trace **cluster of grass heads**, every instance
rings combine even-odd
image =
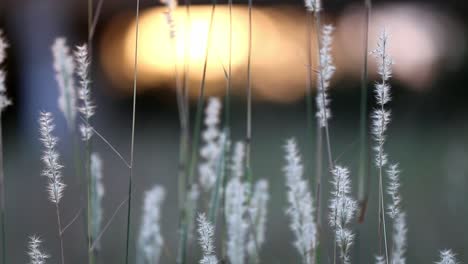
[[[378,179],[378,212],[379,226],[377,234],[378,252],[370,252],[375,258],[376,263],[401,264],[406,262],[407,226],[400,191],[400,171],[397,163],[385,152],[386,132],[390,122],[390,82],[393,61],[388,53],[389,36],[384,30],[380,35],[376,50],[370,53],[376,57],[380,79],[374,86],[376,105],[370,116],[367,112],[367,94],[368,26],[371,8],[370,0],[365,1],[366,13],[361,98],[361,143],[358,199],[353,197],[350,171],[346,166],[335,164],[329,126],[332,111],[329,88],[335,69],[332,56],[333,25],[321,25],[322,6],[319,0],[305,0],[307,28],[307,120],[306,126],[311,142],[316,137],[316,174],[309,179],[304,176],[303,157],[294,138],[286,140],[284,148],[285,163],[283,167],[287,200],[286,212],[294,238],[293,244],[299,254],[296,263],[352,263],[352,247],[356,239],[354,228],[357,222],[364,223],[367,205],[369,176],[376,174]],[[208,33],[207,44],[194,124],[190,124],[189,90],[190,64],[178,65],[174,58],[175,85],[180,125],[180,135],[178,181],[179,217],[177,257],[169,262],[210,264],[221,263],[241,264],[262,262],[260,254],[268,235],[266,224],[268,218],[269,184],[267,179],[259,178],[252,169],[251,158],[252,124],[252,87],[251,80],[252,38],[252,0],[248,1],[248,45],[246,99],[246,137],[238,141],[231,137],[230,110],[230,97],[232,86],[231,56],[232,46],[232,1],[229,1],[229,62],[225,70],[226,90],[224,100],[217,98],[205,98],[205,84],[213,23],[217,2],[213,0]],[[81,219],[85,225],[88,245],[88,264],[101,263],[99,256],[101,239],[117,214],[127,203],[126,245],[125,263],[150,264],[160,263],[166,247],[161,232],[162,207],[167,191],[163,186],[156,185],[144,194],[143,214],[136,245],[136,260],[130,259],[132,221],[131,216],[133,191],[138,67],[138,44],[140,1],[136,0],[136,21],[131,146],[128,160],[98,131],[92,125],[95,107],[92,101],[90,71],[92,60],[92,39],[103,1],[99,1],[95,11],[93,0],[89,0],[89,26],[88,45],[77,46],[72,53],[64,38],[58,38],[52,46],[57,85],[59,89],[58,107],[66,119],[69,133],[74,138],[75,176],[80,180],[81,206],[72,221],[64,222],[61,215],[62,197],[67,193],[57,146],[59,140],[54,134],[54,118],[50,112],[41,112],[39,119],[40,139],[43,145],[43,171],[50,202],[54,205],[57,222],[57,236],[60,243],[60,264],[67,263],[63,234]],[[92,146],[93,140],[103,141],[120,159],[128,169],[128,191],[123,200],[104,224],[101,203],[104,193],[102,162]],[[32,264],[45,264],[50,257],[42,248],[42,240],[34,234],[29,239],[27,253]],[[0,157],[2,263],[6,264],[5,212],[3,164]],[[173,12],[177,4],[174,0],[165,0],[168,33],[176,48],[177,34],[188,32],[176,32]],[[5,71],[0,68],[0,113],[11,103],[6,96]],[[326,209],[320,207],[323,180],[332,183],[331,198]],[[455,256],[449,249],[440,252],[440,264],[456,264]],[[375,171],[368,171],[370,137],[373,141]],[[0,33],[0,64],[5,60],[6,41]],[[201,248],[201,258],[196,261],[192,246],[197,240]],[[187,24],[190,25],[190,2],[186,0]],[[332,232],[332,242],[322,239],[324,232]],[[189,55],[189,38],[184,49],[185,63]],[[221,238],[221,249],[215,249],[214,239]],[[317,89],[314,108],[312,89],[315,85]],[[333,247],[333,256],[326,256],[328,246]],[[312,53],[316,51],[318,60],[314,62]],[[369,119],[373,122],[369,130],[367,124]],[[312,50],[314,40],[318,49]]]

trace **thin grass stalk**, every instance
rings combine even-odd
[[[322,73],[322,67],[320,57],[320,51],[322,47],[320,34],[321,30],[321,22],[320,11],[314,12],[317,40],[318,62],[319,73],[320,77],[320,89],[324,89],[324,85]],[[324,111],[325,127],[324,125],[326,148],[327,148],[329,171],[331,171],[334,167],[334,163],[332,157],[331,145],[330,141],[329,130],[326,111]],[[317,147],[318,153],[316,155],[321,156],[323,152],[321,146],[323,143],[323,139],[322,128],[321,130],[319,126],[320,134],[318,136],[318,141],[317,143],[319,147]],[[321,96],[322,101],[323,105],[326,105],[326,100],[324,91],[322,91]],[[334,241],[334,262],[332,263],[336,263],[336,241]],[[320,156],[318,159],[323,160]],[[318,126],[320,125],[317,123]]]
[[[1,226],[2,260],[2,264],[6,264],[6,221],[6,214],[5,201],[6,197],[5,190],[5,179],[4,172],[3,149],[3,140],[2,123],[1,121],[2,115],[0,112],[0,195],[1,217],[0,222],[1,220]]]
[[[212,35],[214,20],[217,0],[212,0],[212,6],[209,25],[205,55],[200,88],[197,105],[191,149],[191,153],[190,164],[188,168],[188,179],[186,189],[186,191],[192,188],[195,172],[195,168],[198,162],[198,148],[200,136],[202,115],[205,98],[205,93],[206,77],[208,62],[208,58]],[[177,263],[182,264],[186,263],[187,252],[188,232],[189,225],[192,220],[188,213],[189,208],[187,208],[188,204],[185,198],[185,208],[182,217],[180,232],[179,251],[177,259]]]
[[[91,183],[92,185],[90,166],[91,168],[91,157],[90,159],[91,151],[91,144],[90,139],[85,142],[85,165],[86,177],[88,182],[87,187],[87,216],[88,222],[87,220],[88,236],[88,248],[90,248],[93,242],[92,222],[93,218],[92,211],[93,213],[93,205],[91,199],[92,195],[93,196]],[[97,251],[93,250],[92,252],[88,252],[88,256],[89,264],[94,264],[95,262]]]
[[[379,211],[380,215],[379,219],[379,226],[382,225],[383,231],[384,244],[385,252],[386,263],[389,264],[388,250],[387,239],[386,225],[384,204],[383,189],[382,173],[382,169],[380,167],[379,176]]]
[[[371,0],[365,0],[365,20],[363,26],[363,31],[364,35],[363,42],[363,60],[361,80],[360,116],[360,153],[358,195],[360,210],[358,219],[359,223],[363,223],[365,219],[365,215],[367,208],[369,189],[370,174],[368,173],[369,165],[369,147],[367,130],[368,132],[368,125],[367,121],[368,113],[367,105],[368,91],[368,44],[369,26],[371,14]]]
[[[321,43],[321,39],[320,35],[321,29],[321,19],[320,12],[316,11],[318,12],[313,13],[315,14],[315,23],[317,35],[318,55],[319,61],[318,59],[318,64],[321,84],[320,85],[322,90],[324,86],[322,72],[321,68],[322,68],[320,57],[320,50],[322,46]],[[334,168],[334,163],[332,157],[331,145],[330,140],[329,132],[328,121],[324,125],[326,146],[328,155],[328,162],[329,168],[330,170]],[[322,103],[326,106],[326,102],[325,93],[322,92],[322,97],[321,95]],[[326,110],[324,114],[324,119],[327,120],[327,115]]]
[[[228,66],[227,72],[225,97],[224,106],[224,130],[226,133],[226,142],[224,152],[224,158],[226,162],[231,160],[230,143],[230,122],[231,116],[230,112],[232,83],[232,43],[233,39],[232,20],[232,12],[233,2],[232,0],[228,0],[229,23],[229,27]],[[224,175],[222,185],[223,190],[227,189],[226,188],[227,181],[230,177],[230,170],[225,161],[224,167]],[[227,225],[225,216],[224,219],[221,226],[221,240],[225,241],[226,234],[225,229]],[[223,243],[221,251],[221,259],[227,259],[227,254],[226,243]],[[225,192],[222,192],[221,203],[223,206],[225,203]],[[224,209],[222,209],[222,215],[224,215]]]
[[[380,214],[379,221],[379,231],[382,230],[383,233],[385,252],[386,263],[389,264],[388,250],[387,239],[386,225],[385,214],[384,200],[383,181],[383,154],[384,156],[383,149],[383,141],[379,147],[378,157],[379,163],[379,216]],[[384,128],[385,118],[382,118],[382,121],[380,133],[380,138],[382,138],[384,133],[383,128]],[[384,53],[382,57],[382,65],[385,65],[385,47],[383,50]],[[383,102],[381,105],[381,111],[384,112],[385,108]],[[382,79],[382,84],[385,85],[385,78]],[[383,226],[383,231],[382,229],[381,229]],[[381,255],[381,251],[379,254]],[[381,242],[378,243],[381,244]]]
[[[220,204],[221,197],[220,193],[223,186],[225,176],[226,160],[226,151],[228,143],[227,140],[228,136],[226,131],[224,131],[221,137],[224,137],[219,141],[222,145],[221,154],[218,158],[217,165],[216,164],[217,177],[214,191],[212,193],[209,209],[208,220],[216,227],[218,211]]]
[[[184,42],[184,56],[183,79],[183,85],[182,89],[183,99],[183,103],[185,107],[185,129],[181,129],[179,148],[179,173],[178,177],[179,181],[179,211],[180,213],[179,226],[182,222],[182,215],[184,215],[185,206],[187,191],[187,165],[189,152],[190,136],[189,130],[190,124],[189,90],[189,80],[190,82],[189,73],[190,43],[191,23],[190,8],[191,0],[185,0],[185,7],[186,15],[185,19]]]
[[[307,120],[307,137],[312,137],[313,133],[312,131],[313,127],[312,123],[314,119],[313,109],[312,86],[312,41],[313,19],[313,15],[312,11],[308,10],[306,12],[306,33],[307,39],[306,43],[307,51],[307,61],[306,72],[307,70],[306,88],[307,96],[306,94]],[[322,145],[318,142],[322,142],[321,135],[321,129],[317,121],[317,144],[316,149],[317,147],[316,175],[315,173],[316,178],[315,199],[317,206],[316,210],[317,232],[317,241],[319,241],[320,234],[321,228],[321,208],[320,204],[321,192],[322,168],[321,164],[322,160],[321,155],[318,155],[318,153],[322,153]],[[311,257],[312,263],[314,261],[318,261],[318,254],[315,253],[320,245],[318,243],[317,248],[312,254],[315,255]],[[311,173],[311,185],[314,181],[312,174]],[[313,186],[311,186],[311,190],[313,190]]]
[[[186,17],[185,21],[186,25],[185,27],[184,48],[184,81],[183,92],[185,100],[187,123],[187,129],[190,127],[190,109],[189,98],[190,84],[189,86],[190,78],[190,45],[191,23],[191,13],[190,9],[191,1],[189,0],[185,0],[186,13]],[[188,141],[190,141],[189,134],[187,130],[187,135]]]
[[[91,147],[89,139],[85,143],[85,168],[87,183],[87,232],[88,248],[90,248],[92,244],[92,230],[91,225],[92,219],[91,186],[90,160],[91,151]],[[92,38],[93,18],[93,10],[94,12],[93,4],[93,0],[88,0],[88,44],[87,44],[89,60],[90,66],[92,61],[92,42],[93,36]],[[88,260],[89,264],[95,264],[95,250],[92,251],[88,251]],[[89,123],[89,118],[86,117],[86,123]]]
[[[230,129],[230,96],[232,88],[232,43],[233,39],[232,18],[232,10],[233,2],[232,0],[228,0],[229,20],[229,44],[228,53],[229,51],[228,60],[228,74],[226,90],[225,101],[224,106],[225,104],[225,127],[229,129]]]
[[[126,246],[125,263],[128,264],[129,262],[130,235],[131,225],[131,208],[133,180],[134,158],[135,134],[136,100],[137,83],[138,71],[138,61],[139,27],[139,20],[140,4],[140,0],[136,0],[136,25],[135,40],[134,63],[134,71],[133,94],[132,121],[131,143],[130,156],[130,174],[128,188],[128,202],[127,219],[126,242]]]
[[[65,264],[64,249],[63,237],[62,226],[60,216],[60,208],[58,203],[59,202],[55,203],[56,211],[57,222],[59,239],[60,241],[61,262],[61,264]]]
[[[193,141],[191,155],[191,160],[189,170],[189,182],[188,180],[189,187],[193,184],[195,172],[195,168],[198,162],[198,150],[199,142],[201,127],[202,115],[204,106],[205,98],[205,93],[206,77],[208,62],[208,58],[212,35],[212,30],[214,22],[214,16],[216,8],[216,0],[213,0],[212,5],[208,34],[207,46],[206,46],[204,63],[200,88],[198,99],[197,106],[195,121],[193,133]]]
[[[88,11],[87,9],[88,15],[88,46],[89,52],[91,55],[92,43],[92,38],[91,34],[93,25],[93,0],[88,0]]]
[[[363,224],[365,220],[366,213],[368,205],[370,182],[371,179],[369,171],[370,162],[369,161],[369,150],[368,127],[368,69],[368,56],[369,52],[368,49],[369,27],[371,15],[371,9],[372,7],[371,0],[364,0],[365,10],[365,14],[363,26],[363,60],[361,76],[360,116],[360,151],[358,189],[358,200],[359,208],[358,223]],[[355,250],[355,259],[359,264],[360,258],[360,237],[361,227],[358,227],[356,231],[356,236],[355,241],[356,245]]]
[[[185,80],[180,79],[177,62],[176,41],[173,37],[174,62],[174,66],[178,106],[181,131],[179,139],[180,139],[179,148],[178,183],[179,193],[179,198],[180,225],[183,221],[183,216],[185,213],[185,205],[187,201],[187,166],[189,150],[189,117],[188,84],[188,77],[187,54],[188,48],[185,44],[184,59],[184,72],[183,72]],[[189,34],[186,29],[186,39]],[[186,22],[188,28],[190,22]],[[191,215],[188,211],[186,215]],[[189,8],[186,12],[190,12]]]
[[[247,104],[246,131],[245,148],[246,170],[249,182],[252,187],[253,183],[253,176],[251,168],[251,143],[252,137],[251,133],[252,131],[251,127],[252,123],[252,83],[251,68],[252,46],[252,12],[253,0],[248,0],[248,47],[247,70]]]
[[[172,39],[172,43],[174,55],[174,68],[176,88],[177,100],[179,115],[179,119],[181,130],[180,136],[179,151],[178,177],[179,185],[179,209],[183,211],[186,192],[186,174],[188,146],[189,141],[188,122],[188,102],[185,97],[186,95],[184,90],[183,81],[180,76],[178,67],[177,58],[176,40],[174,36]]]

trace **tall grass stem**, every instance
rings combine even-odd
[[[136,20],[135,37],[134,63],[134,70],[133,93],[132,120],[132,124],[130,158],[130,174],[128,188],[128,202],[127,219],[126,242],[126,246],[125,263],[128,264],[129,262],[130,237],[131,231],[131,208],[132,194],[134,167],[134,155],[135,139],[136,99],[137,84],[138,70],[138,61],[139,27],[139,20],[140,4],[140,0],[136,0],[136,12],[135,16]]]

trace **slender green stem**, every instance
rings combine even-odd
[[[190,136],[189,132],[190,122],[189,94],[190,72],[190,67],[189,63],[190,59],[190,41],[191,29],[190,0],[185,0],[185,7],[186,15],[185,19],[184,56],[184,83],[183,92],[185,100],[186,109],[186,127],[185,131],[186,135],[183,135],[184,131],[181,131],[180,139],[179,168],[179,211],[179,229],[180,235],[178,251],[179,250],[176,262],[180,263],[185,259],[186,245],[186,238],[184,238],[185,234],[188,236],[190,221],[193,218],[189,209],[187,193],[189,191],[187,185],[188,180],[187,165],[189,152]]]
[[[3,160],[3,138],[2,125],[1,118],[2,120],[2,115],[0,112],[0,196],[1,218],[1,232],[2,254],[2,264],[6,264],[6,257],[7,253],[6,248],[6,210],[5,206],[6,202],[5,201],[6,197],[5,190],[6,190],[5,185],[4,163]]]
[[[92,225],[93,218],[93,211],[94,213],[93,206],[94,206],[92,201],[93,193],[92,184],[93,184],[91,172],[91,150],[92,148],[90,139],[85,142],[85,169],[87,181],[87,217],[88,239],[88,249],[93,242],[94,237]],[[95,257],[96,251],[88,252],[88,256],[89,264],[95,264]]]
[[[232,88],[232,48],[233,34],[232,13],[233,0],[228,0],[229,18],[229,45],[228,66],[228,75],[226,88],[225,101],[225,126],[226,128],[230,128],[230,96]]]
[[[216,226],[218,211],[220,204],[221,197],[220,195],[224,181],[225,171],[226,158],[225,153],[226,155],[227,139],[227,131],[224,131],[224,137],[223,142],[220,142],[222,146],[221,150],[221,154],[218,159],[216,166],[216,175],[217,175],[216,179],[215,188],[213,192],[212,191],[211,201],[210,201],[208,218],[213,225]]]
[[[321,97],[319,100],[321,100],[323,105],[326,106],[326,101],[324,89],[324,85],[323,74],[320,56],[320,51],[322,47],[321,38],[321,24],[320,11],[315,11],[315,21],[317,40],[318,61],[319,75],[319,79],[320,83],[319,86]],[[328,157],[329,172],[334,168],[334,163],[332,158],[332,154],[329,131],[328,122],[327,112],[324,110],[324,117],[325,122],[324,123],[325,139]],[[336,242],[334,242],[334,263],[336,263]],[[320,133],[317,144],[320,145],[322,144],[322,133]],[[322,155],[322,151],[316,154],[318,155]],[[321,174],[319,177],[322,178]],[[321,146],[320,149],[321,151]]]
[[[358,196],[360,207],[360,213],[358,221],[363,224],[364,220],[368,201],[370,174],[368,173],[369,165],[369,161],[368,128],[367,120],[368,116],[367,100],[368,96],[368,46],[369,24],[371,13],[371,0],[365,0],[365,20],[363,24],[363,32],[364,36],[363,41],[363,60],[361,80],[360,116],[360,158],[359,173]]]
[[[205,92],[206,78],[208,62],[208,57],[211,42],[212,34],[212,30],[214,22],[214,17],[216,6],[216,0],[214,0],[212,6],[208,34],[207,47],[206,45],[205,57],[199,94],[198,98],[196,114],[195,123],[193,134],[193,141],[191,155],[191,160],[189,170],[189,188],[193,183],[195,172],[195,168],[198,162],[198,150],[199,140],[201,128],[202,115],[204,106],[205,98]]]
[[[58,228],[58,232],[60,243],[61,260],[61,264],[65,264],[64,250],[63,235],[61,222],[60,215],[60,208],[58,202],[55,202],[56,210],[57,224]],[[54,197],[58,197],[57,195]]]
[[[87,234],[88,248],[92,245],[92,210],[91,193],[90,158],[90,143],[88,139],[85,144],[85,170],[87,182],[87,223],[86,221],[87,228]],[[94,7],[93,4],[93,0],[88,0],[88,55],[91,64],[92,58],[92,39],[91,34],[93,22],[93,11]],[[88,252],[88,260],[89,264],[94,264],[94,252]],[[90,121],[86,118],[88,123]]]
[[[380,215],[379,220],[379,231],[382,230],[383,232],[384,243],[385,251],[386,263],[389,264],[388,250],[387,241],[386,222],[385,217],[384,196],[383,183],[383,170],[384,162],[383,164],[384,151],[383,153],[384,141],[379,142],[378,150],[379,172],[379,211]],[[386,121],[384,114],[381,121],[380,129],[379,133],[380,133],[379,137],[381,140],[384,136],[384,129]],[[386,52],[386,48],[384,45],[383,50],[382,61],[382,65],[385,65]],[[385,107],[383,102],[379,104],[383,114],[385,111]],[[382,78],[382,86],[386,86],[386,82],[385,78]]]
[[[140,4],[140,0],[136,0],[136,18],[135,39],[134,62],[134,71],[133,94],[132,119],[131,145],[130,154],[130,172],[128,188],[128,201],[127,220],[126,243],[126,252],[125,263],[128,264],[129,262],[130,237],[131,223],[131,208],[133,180],[134,166],[134,157],[135,137],[136,97],[137,86],[138,68],[138,61],[139,27],[139,20]]]
[[[251,149],[252,131],[251,127],[252,123],[252,75],[251,69],[252,47],[252,12],[253,0],[248,0],[248,47],[247,70],[247,102],[246,133],[245,146],[246,168],[249,181],[252,187],[253,181],[253,176],[251,166]]]
[[[212,32],[214,21],[214,16],[216,8],[216,0],[213,0],[208,31],[207,42],[201,82],[197,105],[194,129],[193,132],[193,140],[192,140],[190,165],[188,169],[188,182],[185,190],[190,190],[193,184],[196,166],[198,162],[198,149],[201,126],[203,107],[204,107],[205,93],[206,78],[209,54],[209,50],[211,45]],[[180,232],[179,251],[177,263],[182,264],[186,263],[187,252],[188,228],[192,219],[189,219],[187,204],[187,199],[185,199],[185,207],[186,207],[182,216],[183,222]]]
[[[321,23],[320,12],[315,12],[315,22],[317,38],[318,54],[318,61],[320,80],[320,89],[324,89],[324,85],[322,67],[320,57],[320,51],[322,47],[321,40]],[[328,160],[329,170],[333,169],[334,165],[333,158],[332,160],[332,155],[329,131],[328,123],[327,119],[328,119],[326,111],[325,110],[324,115],[325,123],[324,121],[325,139],[328,156]],[[321,97],[321,99],[324,106],[326,105],[326,101],[325,94],[322,90]]]

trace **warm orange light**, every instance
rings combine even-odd
[[[157,8],[144,12],[140,20],[139,56],[139,64],[142,70],[148,70],[167,76],[173,76],[175,62],[182,67],[186,50],[192,78],[200,80],[208,43],[208,35],[211,13],[211,9],[206,6],[193,6],[190,13],[191,24],[187,25],[186,20],[186,13],[183,7],[176,9],[174,16],[176,27],[176,36],[173,40],[169,36],[168,26],[163,15],[165,8]],[[222,79],[224,75],[222,65],[227,68],[229,55],[229,16],[227,8],[217,8],[214,17],[208,62],[209,79],[215,78]],[[244,11],[239,13],[239,9],[234,9],[233,31],[232,36],[233,40],[232,51],[232,66],[237,67],[243,63],[247,55],[247,18]],[[134,57],[135,39],[135,24],[131,23],[128,28],[125,35],[125,62],[131,65]]]
[[[374,8],[369,35],[369,46],[371,50],[375,46],[376,38],[382,27],[386,27],[391,36],[390,51],[395,61],[394,70],[394,78],[414,88],[426,87],[448,63],[452,64],[453,58],[459,58],[464,51],[464,45],[455,46],[451,43],[465,43],[455,24],[446,17],[439,15],[433,10],[399,5]],[[254,7],[252,17],[252,57],[251,66],[252,88],[254,98],[282,102],[292,101],[303,97],[305,93],[307,55],[306,46],[306,18],[304,9],[284,6]],[[203,66],[205,59],[211,10],[211,5],[191,6],[191,23],[187,29],[185,7],[181,6],[175,11],[176,37],[174,41],[169,38],[169,29],[163,14],[165,7],[152,8],[142,12],[140,19],[138,92],[159,87],[175,88],[174,70],[174,62],[178,65],[179,74],[183,69],[184,61],[184,51],[188,50],[187,62],[190,68],[189,81],[191,94],[196,96],[199,92]],[[105,32],[100,51],[104,69],[117,87],[128,92],[132,92],[135,39],[135,29],[134,14],[128,13],[115,18]],[[354,10],[345,13],[334,23],[325,18],[323,22],[336,24],[332,51],[337,70],[332,82],[346,77],[358,84],[363,59],[362,42],[362,15]],[[226,83],[223,68],[227,69],[229,54],[229,11],[227,5],[217,5],[213,24],[212,39],[210,45],[205,90],[207,95],[219,95],[224,92]],[[232,18],[232,69],[233,93],[243,94],[246,90],[247,82],[248,24],[248,10],[246,5],[233,7]],[[313,61],[312,69],[317,69],[316,35],[313,31],[312,51]],[[369,75],[375,74],[374,60],[370,59]],[[456,41],[448,42],[443,40],[456,38]],[[340,88],[332,84],[331,89]],[[451,59],[443,62],[442,57]],[[316,83],[314,73],[312,83]]]

